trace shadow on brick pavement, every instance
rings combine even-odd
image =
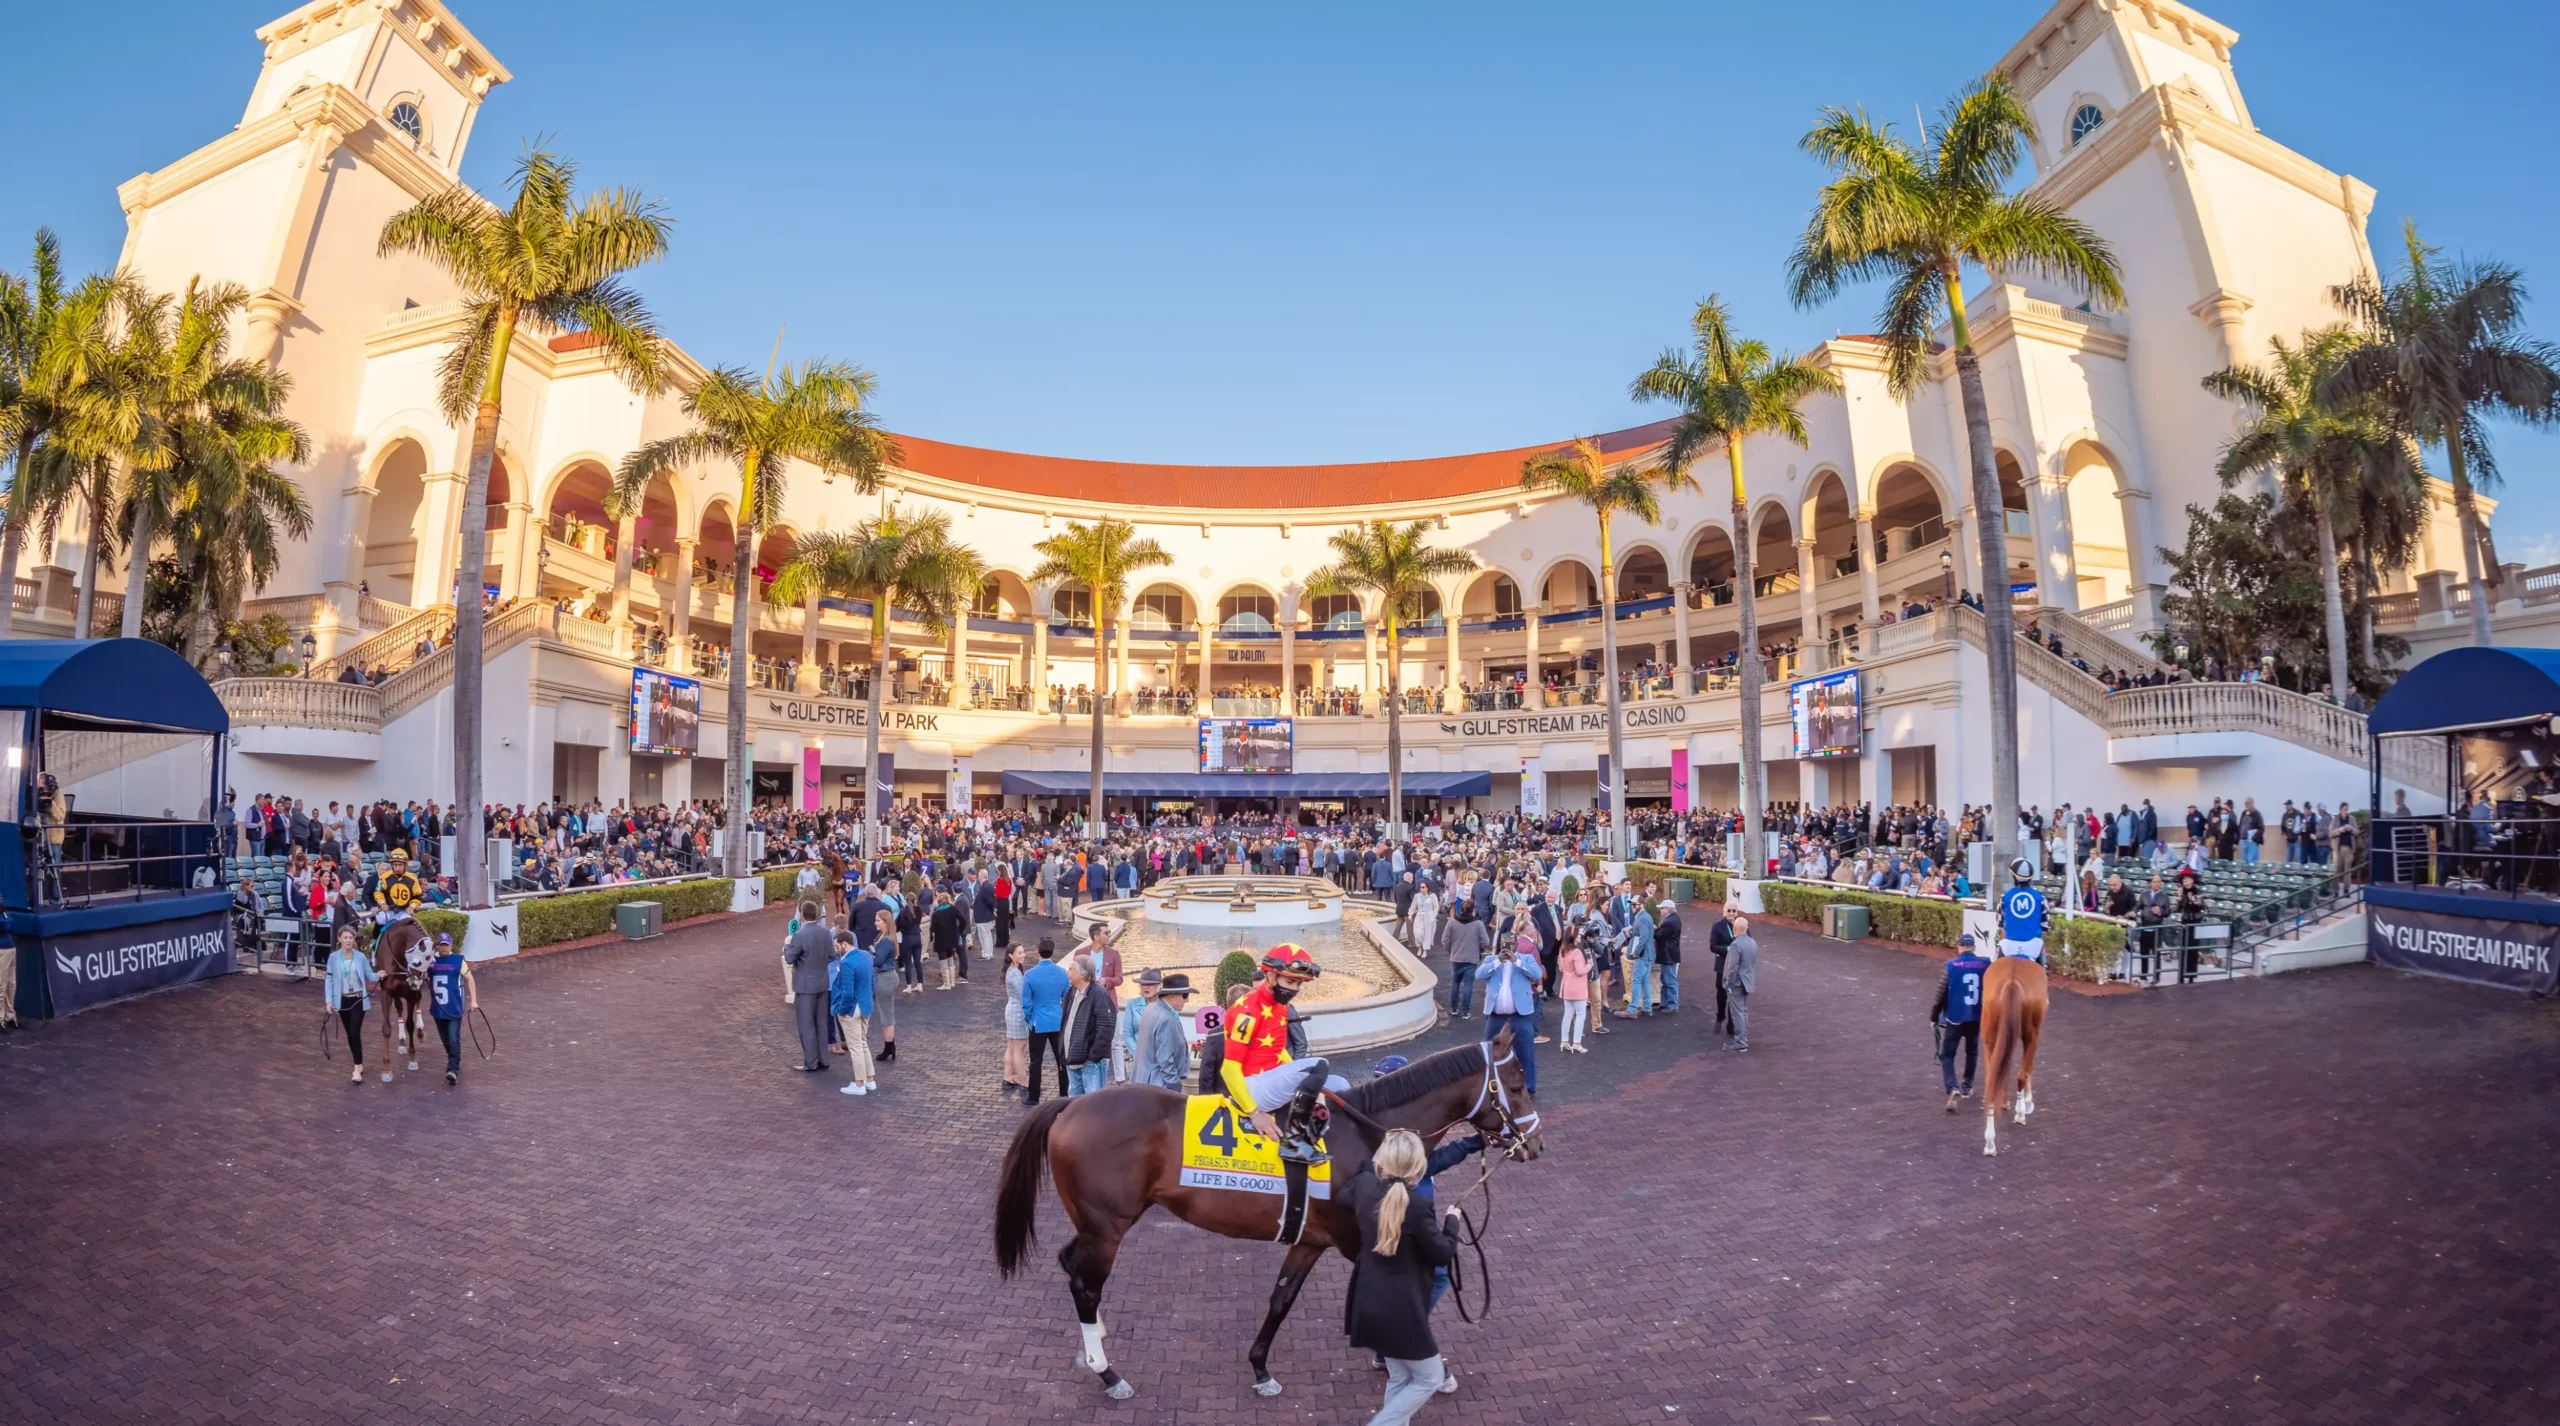
[[[799,1076],[775,961],[780,913],[482,970],[500,1052],[447,1090],[436,1065],[351,1090],[344,1058],[323,1060],[318,988],[243,976],[0,1038],[0,1421],[1217,1422],[1361,1421],[1380,1381],[1338,1335],[1344,1265],[1322,1265],[1273,1354],[1288,1394],[1255,1399],[1243,1359],[1279,1254],[1150,1215],[1127,1242],[1105,1303],[1114,1357],[1142,1394],[1113,1405],[1079,1367],[1069,1298],[1048,1257],[1067,1235],[1050,1199],[1034,1272],[1000,1284],[991,1263],[993,1168],[1020,1110],[998,1093],[997,977],[900,1001],[901,1055],[870,1100],[836,1094],[841,1074]],[[1687,1008],[1542,1062],[1548,1157],[1500,1174],[1491,1324],[1438,1323],[1463,1391],[1422,1418],[1476,1422],[2546,1422],[2559,1418],[2560,1267],[2548,1227],[2560,1163],[2560,1020],[2548,1004],[2360,968],[2110,999],[2056,998],[2034,1122],[1983,1159],[1976,1113],[1941,1113],[1927,1038],[1930,962],[1771,929],[1749,1057],[1709,1055],[1704,964],[1692,966]],[[1425,1048],[1470,1036],[1444,1021]]]

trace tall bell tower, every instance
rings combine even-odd
[[[243,118],[244,126],[285,108],[295,96],[324,85],[342,89],[409,143],[417,154],[448,174],[456,173],[480,104],[491,88],[508,80],[509,74],[439,0],[316,0],[256,31],[265,48],[264,62]]]

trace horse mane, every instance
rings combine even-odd
[[[1387,1074],[1351,1087],[1337,1097],[1354,1111],[1369,1116],[1397,1108],[1456,1081],[1481,1077],[1486,1063],[1482,1044],[1469,1044],[1432,1054]]]

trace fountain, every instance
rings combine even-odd
[[[1306,1017],[1310,1050],[1323,1054],[1401,1041],[1431,1029],[1437,1015],[1433,972],[1393,938],[1391,912],[1380,904],[1355,901],[1331,883],[1318,878],[1203,875],[1164,879],[1135,897],[1093,903],[1072,913],[1078,933],[1088,934],[1097,923],[1112,922],[1127,978],[1123,989],[1135,994],[1135,973],[1148,968],[1184,973],[1198,990],[1194,1011],[1209,1010],[1218,962],[1235,950],[1259,957],[1273,945],[1288,941],[1305,947],[1323,970],[1293,1005]]]

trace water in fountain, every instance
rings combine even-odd
[[[1369,920],[1382,913],[1357,904],[1343,908],[1342,921],[1280,928],[1214,928],[1150,923],[1140,898],[1136,905],[1105,908],[1101,913],[1124,925],[1117,938],[1128,979],[1123,984],[1133,986],[1136,972],[1147,967],[1186,973],[1202,998],[1212,993],[1217,963],[1231,951],[1246,951],[1257,959],[1273,945],[1289,941],[1306,948],[1324,971],[1300,993],[1302,1002],[1314,1003],[1360,999],[1403,986],[1406,976],[1384,957],[1353,920]]]

